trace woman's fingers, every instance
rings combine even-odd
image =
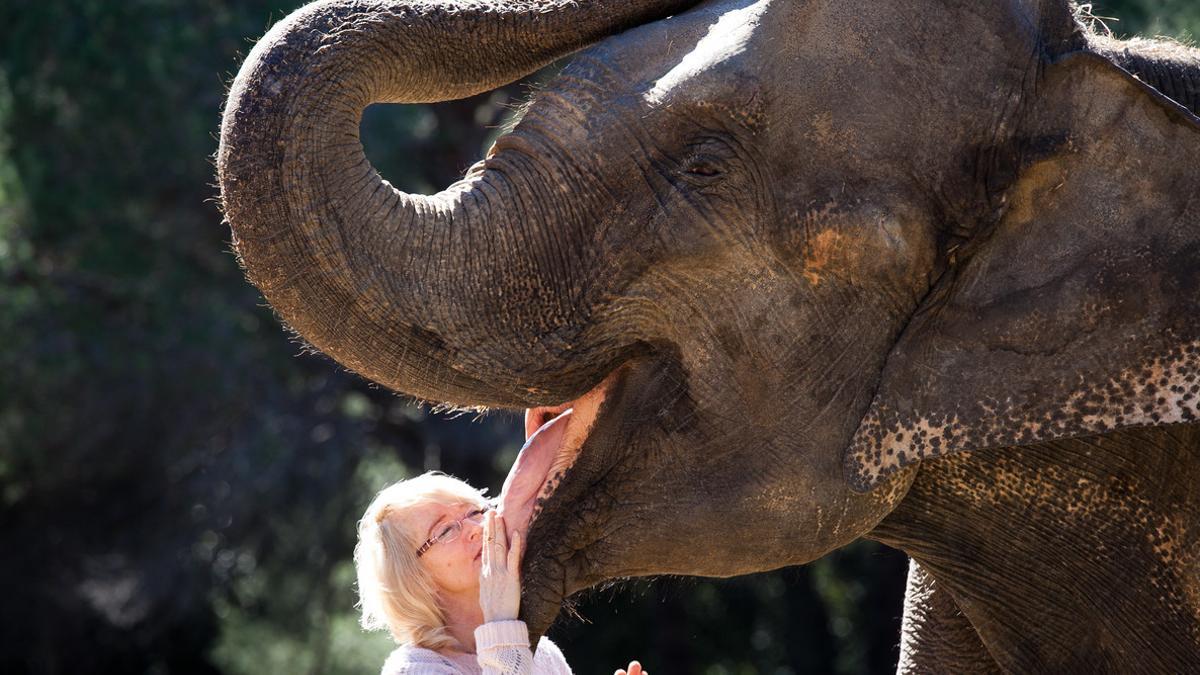
[[[515,532],[512,534],[511,545],[508,551],[507,560],[508,569],[515,571],[520,569],[520,564],[523,548],[523,543],[519,533]]]
[[[485,516],[483,523],[483,540],[481,548],[481,561],[484,570],[490,567],[492,558],[491,553],[491,547],[490,543],[493,537],[494,527],[492,517],[493,513],[489,511]]]
[[[485,517],[483,527],[484,542],[482,547],[483,553],[482,558],[484,565],[484,569],[505,569],[509,568],[507,552],[508,545],[502,517],[494,511],[489,511]]]
[[[628,675],[644,675],[641,665],[638,661],[633,661],[629,664],[628,671]]]
[[[502,548],[499,550],[507,550],[508,544],[507,535],[503,520],[503,516],[494,511],[489,511],[489,515],[494,519],[492,530],[495,541]]]
[[[490,511],[483,520],[482,558],[484,562],[480,570],[480,591],[479,602],[485,622],[516,619],[519,614],[520,600],[519,562],[522,549],[520,536],[514,533],[511,549],[502,518]]]

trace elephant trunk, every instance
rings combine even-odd
[[[510,6],[468,1],[331,0],[308,5],[277,24],[254,48],[235,79],[224,112],[217,160],[222,202],[238,256],[248,276],[284,320],[306,340],[347,367],[386,386],[423,398],[463,405],[530,406],[578,396],[600,373],[555,374],[554,350],[568,348],[587,308],[568,295],[580,284],[564,277],[578,261],[563,259],[560,224],[547,221],[578,209],[538,202],[546,193],[562,191],[563,172],[539,163],[537,133],[505,139],[498,152],[456,184],[433,196],[405,194],[381,178],[365,157],[358,134],[362,111],[374,102],[415,103],[448,100],[486,91],[524,76],[556,58],[620,30],[669,14],[689,3],[680,0],[514,3]],[[533,338],[550,335],[551,345]]]

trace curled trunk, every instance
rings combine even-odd
[[[362,110],[376,102],[411,103],[440,101],[472,95],[518,79],[558,57],[625,28],[671,13],[687,3],[675,0],[528,3],[337,0],[310,4],[277,24],[251,52],[233,84],[223,116],[218,165],[222,202],[245,273],[285,321],[308,341],[349,368],[387,386],[423,398],[467,405],[523,406],[567,399],[591,385],[601,372],[563,372],[562,349],[574,349],[590,308],[575,295],[569,274],[584,275],[578,255],[546,240],[565,236],[546,214],[576,216],[571,228],[583,227],[581,209],[539,202],[537,195],[562,188],[572,172],[541,155],[537,133],[516,131],[492,157],[459,182],[431,197],[402,193],[383,180],[366,159],[358,136]]]

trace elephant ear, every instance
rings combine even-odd
[[[1100,56],[1083,52],[1070,54],[1045,67],[1022,129],[1025,152],[1014,183],[1004,196],[1005,211],[992,231],[970,245],[973,250],[943,276],[905,329],[886,363],[877,392],[845,456],[846,477],[856,490],[867,491],[894,471],[919,460],[973,449],[1025,445],[1053,439],[1094,435],[1122,428],[1192,422],[1200,418],[1200,130],[1200,119]]]

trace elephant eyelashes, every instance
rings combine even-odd
[[[727,174],[733,162],[738,161],[738,155],[727,139],[714,136],[707,136],[691,143],[684,148],[685,154],[680,168],[684,177],[698,184],[707,184]]]
[[[686,173],[693,176],[704,178],[711,178],[719,176],[723,173],[722,169],[714,158],[702,157],[690,159],[685,168]]]

